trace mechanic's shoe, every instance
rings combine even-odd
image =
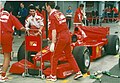
[[[5,77],[1,76],[0,77],[0,82],[4,82],[8,80],[8,77],[6,75]]]
[[[82,71],[80,71],[76,73],[74,77],[74,80],[78,80],[76,79],[83,77],[82,73],[80,72]]]
[[[53,81],[53,82],[57,81],[57,77],[55,76],[49,75],[51,76],[47,76],[46,79],[46,80]]]
[[[2,74],[2,69],[0,67],[0,74]]]
[[[2,74],[3,73],[2,68],[2,66],[4,65],[0,64],[0,74]]]

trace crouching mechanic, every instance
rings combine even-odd
[[[10,59],[12,48],[13,35],[13,31],[12,27],[15,26],[18,30],[22,30],[25,31],[25,28],[23,26],[13,14],[12,16],[12,7],[9,2],[6,2],[4,6],[4,10],[0,11],[0,27],[1,25],[0,30],[0,38],[1,36],[0,41],[0,45],[2,48],[3,53],[4,57],[3,66],[0,72],[0,82],[3,82],[7,80],[6,71],[7,73],[8,67],[10,64]]]
[[[58,11],[59,10],[54,9],[55,5],[55,2],[53,1],[49,1],[51,2],[46,2],[46,10],[47,10],[49,14],[48,21],[49,37],[50,38],[52,42],[50,46],[50,51],[53,52],[53,56],[51,58],[51,73],[49,77],[48,75],[46,79],[52,81],[56,81],[57,79],[56,75],[58,60],[62,55],[63,50],[64,51],[69,63],[74,66],[73,68],[76,73],[74,77],[74,79],[78,79],[78,78],[82,77],[82,74],[73,56],[71,52],[71,46],[70,48],[71,39],[69,30],[66,23],[66,19],[64,15],[62,15],[64,14]]]
[[[42,15],[42,14],[36,12],[36,9],[34,5],[30,6],[29,7],[29,14],[26,20],[25,21],[25,25],[26,29],[38,29],[38,31],[30,31],[31,36],[32,35],[37,35],[35,36],[39,35],[39,31],[41,33],[45,33],[43,32],[44,30],[43,31],[44,23],[44,19]]]

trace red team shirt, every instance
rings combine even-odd
[[[25,21],[25,27],[27,28],[34,29],[38,29],[42,27],[40,26],[44,26],[44,19],[42,15],[43,14],[40,14],[37,10],[34,17],[31,15],[28,16]]]
[[[75,23],[80,23],[83,19],[83,13],[82,13],[80,8],[77,8],[76,12],[75,10],[74,22]]]
[[[34,17],[31,15],[28,16],[25,21],[25,27],[28,28],[32,28],[34,25],[35,29],[39,29],[41,26],[44,26],[44,19],[42,15],[42,13],[41,15],[38,11],[36,12]]]
[[[79,69],[71,52],[70,41],[71,43],[71,38],[68,26],[67,25],[65,16],[60,12],[57,10],[54,9],[50,12],[49,17],[48,25],[49,33],[49,38],[52,39],[52,35],[50,34],[52,34],[52,30],[54,30],[55,28],[57,35],[57,39],[55,45],[55,50],[51,58],[51,75],[55,76],[57,73],[57,66],[59,58],[62,56],[62,52],[64,51],[65,52],[65,56],[70,64],[71,65],[73,65],[73,69],[76,73],[77,71],[78,73]]]
[[[52,38],[52,30],[56,29],[57,34],[58,34],[62,31],[68,30],[67,24],[66,23],[66,19],[64,15],[62,13],[55,9],[53,9],[51,13],[50,12],[48,19],[49,17],[48,23],[49,37],[51,40]]]
[[[13,14],[6,11],[2,10],[4,11],[0,11],[0,43],[2,46],[3,51],[8,52],[10,52],[12,49],[12,40],[13,38],[12,39],[13,31],[13,26],[14,26],[19,30],[22,26],[22,25],[15,16],[11,15]],[[7,45],[7,49],[6,47]]]

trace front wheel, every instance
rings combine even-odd
[[[19,61],[23,59],[25,59],[25,40],[21,45],[19,49],[18,48],[17,60]],[[29,54],[27,56],[29,61],[32,62],[32,58],[31,55],[35,55],[37,53],[35,52],[31,52],[33,51],[27,53]],[[42,41],[42,48],[46,47],[47,45],[48,47],[48,41],[49,40],[45,39]]]
[[[86,73],[88,71],[90,64],[90,53],[88,48],[84,46],[78,46],[74,48],[73,53],[75,59],[82,73]]]
[[[25,59],[25,43],[23,42],[18,51],[18,53],[17,57],[18,61],[23,60],[21,59]],[[36,52],[29,51],[27,56],[27,60],[31,62],[33,62],[32,58],[34,54],[35,56]]]

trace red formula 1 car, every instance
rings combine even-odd
[[[109,32],[109,27],[105,27],[91,26],[79,26],[81,27],[76,27],[74,30],[74,32],[72,36],[72,38],[73,42],[75,42],[75,44],[73,43],[71,44],[74,44],[75,47],[78,46],[84,46],[88,47],[89,51],[90,51],[90,55],[91,61],[95,59],[99,58],[104,55],[110,55],[108,54],[112,55],[116,55],[119,51],[119,37],[116,35],[111,35],[109,34],[110,30]],[[86,38],[82,38],[80,34],[81,34],[81,30],[83,30],[85,33],[87,37]]]
[[[100,27],[84,26],[74,27],[74,31],[71,35],[72,39],[71,44],[71,52],[72,52],[77,63],[82,72],[82,73],[86,73],[88,71],[90,64],[90,59],[91,61],[98,58],[99,58],[104,55],[109,54],[117,54],[119,50],[119,37],[116,35],[109,35],[109,27]],[[42,49],[43,47],[42,51],[39,52],[29,51],[27,57],[28,57],[27,60],[28,73],[31,75],[38,75],[39,73],[39,71],[37,71],[41,68],[40,66],[42,65],[42,69],[41,69],[46,76],[50,74],[50,59],[52,55],[52,54],[49,50],[48,42],[47,40],[43,40]],[[70,65],[65,57],[65,54],[63,50],[62,56],[63,55],[59,60],[57,68],[57,77],[60,78],[65,78],[68,76],[69,76],[74,73],[73,68],[72,70],[72,65]],[[10,73],[21,74],[25,72],[25,66],[24,68],[25,60],[25,46],[26,46],[24,42],[23,43],[20,47],[18,51],[18,62],[17,62],[13,64],[12,65],[10,69]],[[85,32],[86,37],[84,39],[82,32],[82,31]],[[42,56],[39,55],[42,53]],[[41,59],[42,57],[42,61],[41,63]]]

